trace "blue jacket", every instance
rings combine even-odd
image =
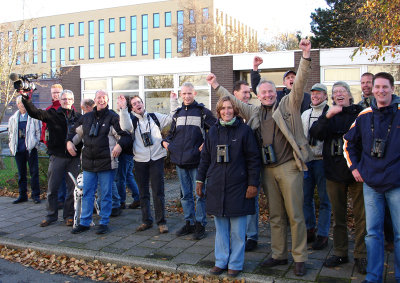
[[[183,168],[193,168],[197,167],[200,161],[200,153],[199,148],[204,141],[205,134],[205,130],[208,130],[216,121],[216,120],[211,111],[195,101],[189,105],[182,104],[182,107],[177,109],[176,113],[174,115],[169,133],[165,140],[169,143],[168,150],[170,153],[171,162]]]
[[[253,133],[250,127],[243,123],[243,121],[238,117],[232,126],[223,126],[218,122],[211,128],[208,135],[201,154],[201,161],[198,169],[197,180],[204,182],[207,178],[206,193],[206,207],[207,213],[216,216],[223,216],[232,217],[248,215],[255,213],[255,198],[249,199],[245,198],[248,185],[258,187],[260,176],[260,153]],[[226,163],[217,163],[217,145],[229,145],[228,149],[229,153],[230,162]]]
[[[375,100],[372,100],[371,107],[367,108],[360,113],[348,132],[344,137],[344,150],[346,159],[350,170],[358,169],[361,176],[366,184],[381,193],[391,189],[400,187],[400,152],[399,148],[400,136],[400,98],[392,94],[392,101],[390,105],[386,107],[378,108]],[[381,158],[371,156],[371,150],[375,138],[386,140],[386,145],[383,157]],[[390,133],[386,139],[390,123],[392,125]],[[374,127],[374,133],[372,133],[372,120]]]

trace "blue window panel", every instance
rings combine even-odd
[[[120,57],[125,57],[126,55],[126,44],[125,42],[121,42],[120,45]]]
[[[50,52],[50,59],[51,73],[51,77],[55,77],[56,75],[56,54],[55,49],[51,49]]]
[[[142,15],[142,55],[148,55],[148,15],[146,14],[144,15]]]
[[[115,32],[115,19],[113,18],[109,18],[109,31],[110,33]]]
[[[41,36],[42,53],[42,63],[46,63],[47,61],[47,29],[46,27],[42,27],[41,29],[41,33],[42,37]]]
[[[79,22],[79,36],[83,36],[84,34],[84,22]]]
[[[165,58],[172,58],[172,42],[171,38],[167,38],[166,40],[165,38]]]
[[[171,12],[165,12],[165,27],[170,27],[172,23],[171,16]]]
[[[137,54],[137,17],[135,16],[131,16],[131,56],[136,56]]]
[[[109,46],[109,57],[111,58],[115,58],[115,45],[114,43],[110,43]]]
[[[50,38],[52,39],[56,38],[56,27],[57,26],[53,25],[51,26],[50,27]]]
[[[65,48],[60,48],[60,64],[61,66],[65,66]]]
[[[59,28],[60,32],[59,30],[59,36],[60,38],[64,38],[65,36],[65,26],[64,24],[60,24]]]
[[[160,17],[159,13],[153,13],[153,28],[159,28],[160,26]]]
[[[126,29],[126,18],[124,17],[120,17],[120,31],[125,31]]]
[[[100,20],[99,21],[99,58],[104,58],[105,54],[104,37],[104,20],[102,19]]]
[[[194,10],[190,10],[189,13],[189,21],[191,24],[195,23],[195,12]]]
[[[75,60],[75,51],[74,47],[69,47],[69,61],[71,61]]]
[[[74,35],[74,23],[70,23],[69,26],[69,37],[73,37]]]
[[[178,25],[177,32],[177,52],[179,53],[183,51],[183,45],[184,27],[183,25],[184,21],[184,12],[182,11],[178,11],[177,14],[177,21]]]
[[[79,46],[79,59],[82,60],[84,59],[84,46]]]
[[[94,21],[89,21],[89,59],[94,59]]]
[[[158,39],[154,40],[153,41],[153,58],[156,59],[160,58],[160,40]]]
[[[25,30],[24,35],[24,42],[27,42],[29,39],[29,30]]]
[[[37,64],[38,62],[38,33],[37,28],[33,28],[32,33],[33,31],[33,40],[32,44],[33,52],[33,64]]]

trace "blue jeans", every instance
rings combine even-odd
[[[193,193],[195,189],[196,185],[197,168],[187,169],[181,168],[178,166],[176,166],[177,172],[180,182],[182,195],[181,202],[183,209],[185,221],[189,221],[192,226],[195,221],[201,223],[204,227],[207,223],[206,218],[205,197],[200,198],[196,194],[196,206],[195,206]],[[203,190],[205,191],[205,186],[203,186]]]
[[[139,190],[133,174],[134,163],[132,155],[122,153],[118,158],[119,163],[118,165],[118,169],[116,177],[116,183],[118,190],[119,195],[122,203],[126,203],[126,186],[132,192],[132,196],[135,201],[139,200]]]
[[[365,279],[370,282],[382,282],[384,263],[384,238],[383,231],[385,211],[385,203],[387,203],[392,219],[394,234],[394,239],[395,271],[396,282],[400,282],[400,202],[400,187],[389,190],[383,193],[379,193],[364,183],[363,187],[366,221],[367,234],[365,238],[365,241],[367,249],[367,258],[368,262],[367,269],[367,275]]]
[[[120,198],[116,184],[116,181],[115,178],[112,184],[112,208],[119,208],[120,206]],[[98,190],[97,193],[98,198],[97,201],[98,205],[100,208],[101,211],[101,200],[100,202],[101,196],[101,190]],[[117,169],[113,169],[114,173],[114,174],[116,177]],[[98,182],[98,189],[100,186],[100,179]]]
[[[63,203],[65,202],[66,194],[66,175],[64,175],[63,178],[62,182],[58,189],[58,201],[59,203]],[[68,177],[69,179],[69,176]]]
[[[114,180],[115,170],[106,170],[108,171],[93,172],[83,171],[83,186],[82,209],[80,224],[83,226],[89,226],[92,220],[92,217],[94,205],[94,199],[96,190],[99,182],[100,202],[100,225],[107,225],[109,222],[109,218],[111,213],[112,205],[112,184]]]
[[[258,241],[258,234],[259,226],[258,228],[259,216],[259,211],[258,194],[255,199],[255,214],[251,215],[247,215],[246,235],[247,239],[252,239],[250,240]],[[260,191],[260,188],[258,188],[258,191]]]
[[[329,233],[331,212],[331,206],[329,198],[327,193],[326,186],[326,180],[324,172],[323,160],[314,160],[307,163],[308,171],[304,171],[304,181],[303,185],[304,199],[303,209],[305,220],[307,230],[311,229],[316,228],[316,217],[315,213],[314,192],[315,186],[317,186],[320,201],[319,206],[319,214],[317,230],[317,234],[324,237],[327,237]]]
[[[219,217],[215,216],[214,219],[216,229],[215,246],[215,266],[224,269],[228,268],[235,270],[242,270],[243,268],[245,251],[245,230],[246,226],[247,216],[233,217]]]
[[[32,152],[26,151],[16,153],[15,158],[18,170],[18,179],[19,193],[19,197],[27,199],[27,162],[29,166],[29,170],[31,178],[31,188],[32,192],[31,199],[40,199],[39,175],[38,160],[38,156],[37,149],[35,148],[30,151]]]

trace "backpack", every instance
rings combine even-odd
[[[161,128],[160,123],[156,115],[154,114],[156,113],[148,113],[148,114],[158,127],[159,127],[161,133],[162,128],[161,130]],[[130,118],[131,118],[134,129],[133,133],[136,129],[138,124],[138,118],[134,115],[131,113],[130,114]]]

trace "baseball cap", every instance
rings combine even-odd
[[[323,92],[327,93],[327,88],[324,84],[318,83],[317,83],[312,86],[311,91],[315,90],[316,91],[325,91]]]
[[[289,70],[285,72],[283,76],[283,79],[285,79],[285,78],[288,74],[293,73],[295,76],[296,74],[296,72],[292,70]]]

